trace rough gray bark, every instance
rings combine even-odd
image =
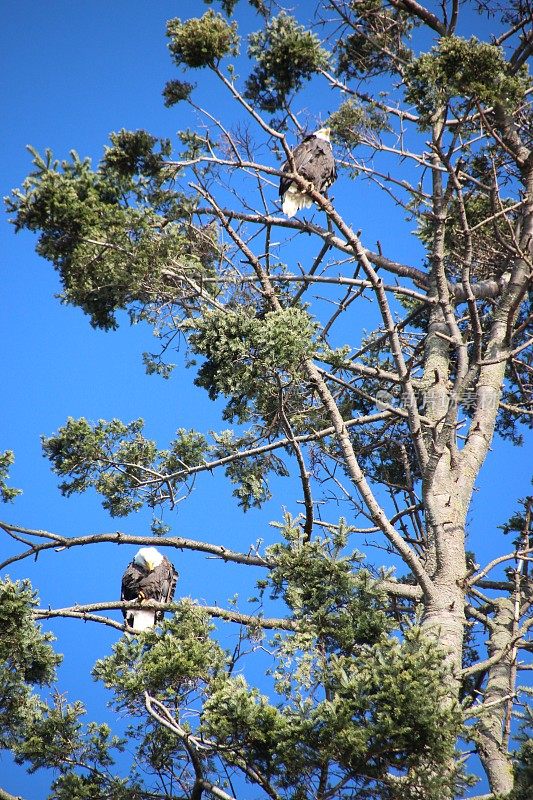
[[[502,719],[502,710],[515,690],[512,684],[513,648],[512,643],[515,618],[513,599],[502,597],[494,601],[495,613],[492,619],[491,632],[488,644],[488,657],[496,656],[499,660],[488,669],[488,676],[484,696],[484,703],[487,708],[481,715],[475,729],[474,737],[478,744],[480,756],[488,776],[491,788],[495,794],[505,796],[513,789],[513,779],[512,764],[504,742],[504,727]]]

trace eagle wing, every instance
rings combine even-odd
[[[178,578],[178,574],[172,563],[164,556],[162,563],[151,573],[157,583],[157,590],[159,597],[153,597],[163,603],[169,603],[173,599]],[[156,614],[156,621],[161,621],[165,613],[159,610]]]
[[[305,166],[309,161],[312,156],[312,148],[311,144],[312,140],[316,139],[315,135],[310,135],[303,140],[292,152],[293,159],[295,168],[297,172],[308,179],[305,173]],[[280,182],[279,195],[283,196],[288,189],[292,182],[291,178],[281,177]],[[289,162],[285,161],[281,168],[283,172],[292,172],[291,166]]]
[[[141,585],[145,572],[137,565],[132,561],[128,566],[123,574],[121,588],[121,600],[129,601],[137,599],[141,591]],[[123,609],[123,614],[126,619],[127,612],[126,609]]]

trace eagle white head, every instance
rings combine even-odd
[[[146,547],[139,549],[133,560],[135,564],[151,572],[163,562],[163,556],[155,547]]]
[[[330,142],[331,134],[331,128],[329,127],[323,127],[316,131],[313,135],[318,138],[328,142]]]

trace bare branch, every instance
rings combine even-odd
[[[467,580],[468,585],[472,586],[479,582],[483,578],[494,568],[500,564],[510,560],[515,559],[517,555],[517,551],[503,555],[496,558],[489,562],[483,569],[478,571]]]
[[[463,714],[463,720],[467,720],[472,718],[476,718],[481,716],[493,708],[500,706],[509,700],[515,698],[515,694],[507,694],[494,701],[478,704],[466,710]]]
[[[309,233],[313,233],[328,242],[337,249],[353,256],[353,249],[346,241],[337,236],[329,230],[309,221],[289,219],[273,216],[264,216],[221,207],[220,210],[228,221],[235,219],[264,225],[268,224]],[[416,285],[423,288],[427,286],[428,276],[422,271],[412,266],[391,260],[381,254],[365,249],[364,251],[369,261],[379,268],[393,273],[401,277],[411,278]],[[197,213],[213,213],[212,208],[204,209],[200,208]],[[270,170],[271,174],[281,174],[280,170]],[[262,168],[261,165],[254,165],[258,168]]]
[[[426,596],[432,596],[434,587],[418,556],[391,524],[371,490],[358,463],[344,422],[334,399],[314,362],[307,358],[305,365],[310,381],[315,387],[331,420],[351,477],[376,523],[416,576]],[[414,419],[419,426],[413,433],[415,444],[420,450],[421,458],[426,451],[422,440],[418,409],[412,385],[409,379],[400,344],[385,295],[382,289],[382,282],[371,266],[357,237],[334,210],[329,200],[313,189],[296,173],[294,179],[325,210],[349,241],[368,274],[378,297],[400,376],[403,380],[407,395],[410,420]],[[212,207],[224,228],[254,269],[262,288],[266,300],[273,310],[281,310],[281,305],[269,277],[263,271],[260,263],[254,254],[234,229],[213,197],[207,190],[197,185],[193,186]]]
[[[498,663],[508,654],[509,650],[506,648],[502,648],[489,658],[483,660],[463,669],[461,672],[462,677],[465,678],[485,671],[490,667]]]
[[[0,528],[6,531],[12,530],[53,540],[42,544],[35,544],[28,550],[7,559],[0,564],[0,570],[5,568],[11,564],[29,557],[37,557],[41,552],[51,549],[58,551],[91,544],[102,543],[145,545],[153,546],[155,541],[159,547],[168,547],[180,550],[185,549],[195,550],[213,555],[223,560],[254,566],[265,567],[269,565],[267,561],[261,557],[235,552],[222,545],[216,545],[179,537],[169,537],[139,536],[127,534],[121,532],[94,534],[84,536],[68,537],[62,537],[42,531],[35,532],[30,529],[24,528],[5,522],[0,522]]]

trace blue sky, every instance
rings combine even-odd
[[[11,482],[25,492],[13,505],[0,509],[0,516],[20,525],[71,535],[120,530],[134,534],[147,534],[151,516],[142,513],[120,521],[109,517],[93,494],[63,498],[41,452],[40,436],[52,434],[68,417],[146,419],[146,433],[164,446],[178,427],[220,428],[219,407],[192,385],[192,372],[168,382],[145,375],[140,354],[153,346],[151,332],[141,326],[130,328],[124,318],[117,333],[94,331],[80,310],[62,306],[54,296],[61,288],[51,265],[34,255],[35,238],[25,232],[16,236],[3,213],[0,217],[0,264],[3,293],[0,335],[3,346],[3,389],[0,395],[0,450],[11,449],[17,454]],[[172,16],[193,16],[205,12],[204,3],[197,1],[93,0],[89,2],[20,0],[3,4],[0,12],[1,106],[1,195],[20,185],[30,168],[27,143],[42,151],[49,146],[60,159],[73,149],[98,161],[111,130],[144,128],[172,139],[184,124],[182,108],[165,109],[161,95],[165,82],[176,75],[166,48],[165,23]],[[136,548],[104,546],[43,556],[36,562],[23,561],[8,570],[13,578],[30,577],[48,606],[114,599],[119,591],[120,575]],[[281,518],[284,505],[298,512],[286,483],[279,481],[280,494],[261,512],[240,513],[223,478],[203,476],[190,499],[178,506],[173,531],[191,538],[208,540],[245,551],[259,538],[269,538],[268,520]],[[526,448],[516,450],[503,442],[485,465],[473,505],[472,539],[491,556],[501,551],[497,527],[515,510],[516,499],[530,492],[530,458]],[[90,718],[111,719],[105,707],[106,697],[88,678],[94,660],[106,654],[116,637],[115,631],[65,620],[53,626],[66,661],[61,669],[61,687],[74,701],[81,676]],[[196,553],[181,553],[175,559],[181,575],[178,593],[221,605],[237,591],[245,602],[261,572],[234,566],[223,566]],[[1,786],[30,800],[45,796],[49,779],[44,773],[29,777],[0,755]],[[374,228],[385,242],[393,242],[399,231],[390,223],[384,233],[378,206],[358,201],[356,184],[345,196],[339,188],[339,203],[348,213],[355,203],[372,244]],[[226,111],[228,100],[210,83],[202,96],[214,114]],[[313,99],[315,108],[333,109],[328,91]],[[18,549],[4,538],[0,539],[0,560]],[[254,29],[254,16],[243,4],[244,29]]]

